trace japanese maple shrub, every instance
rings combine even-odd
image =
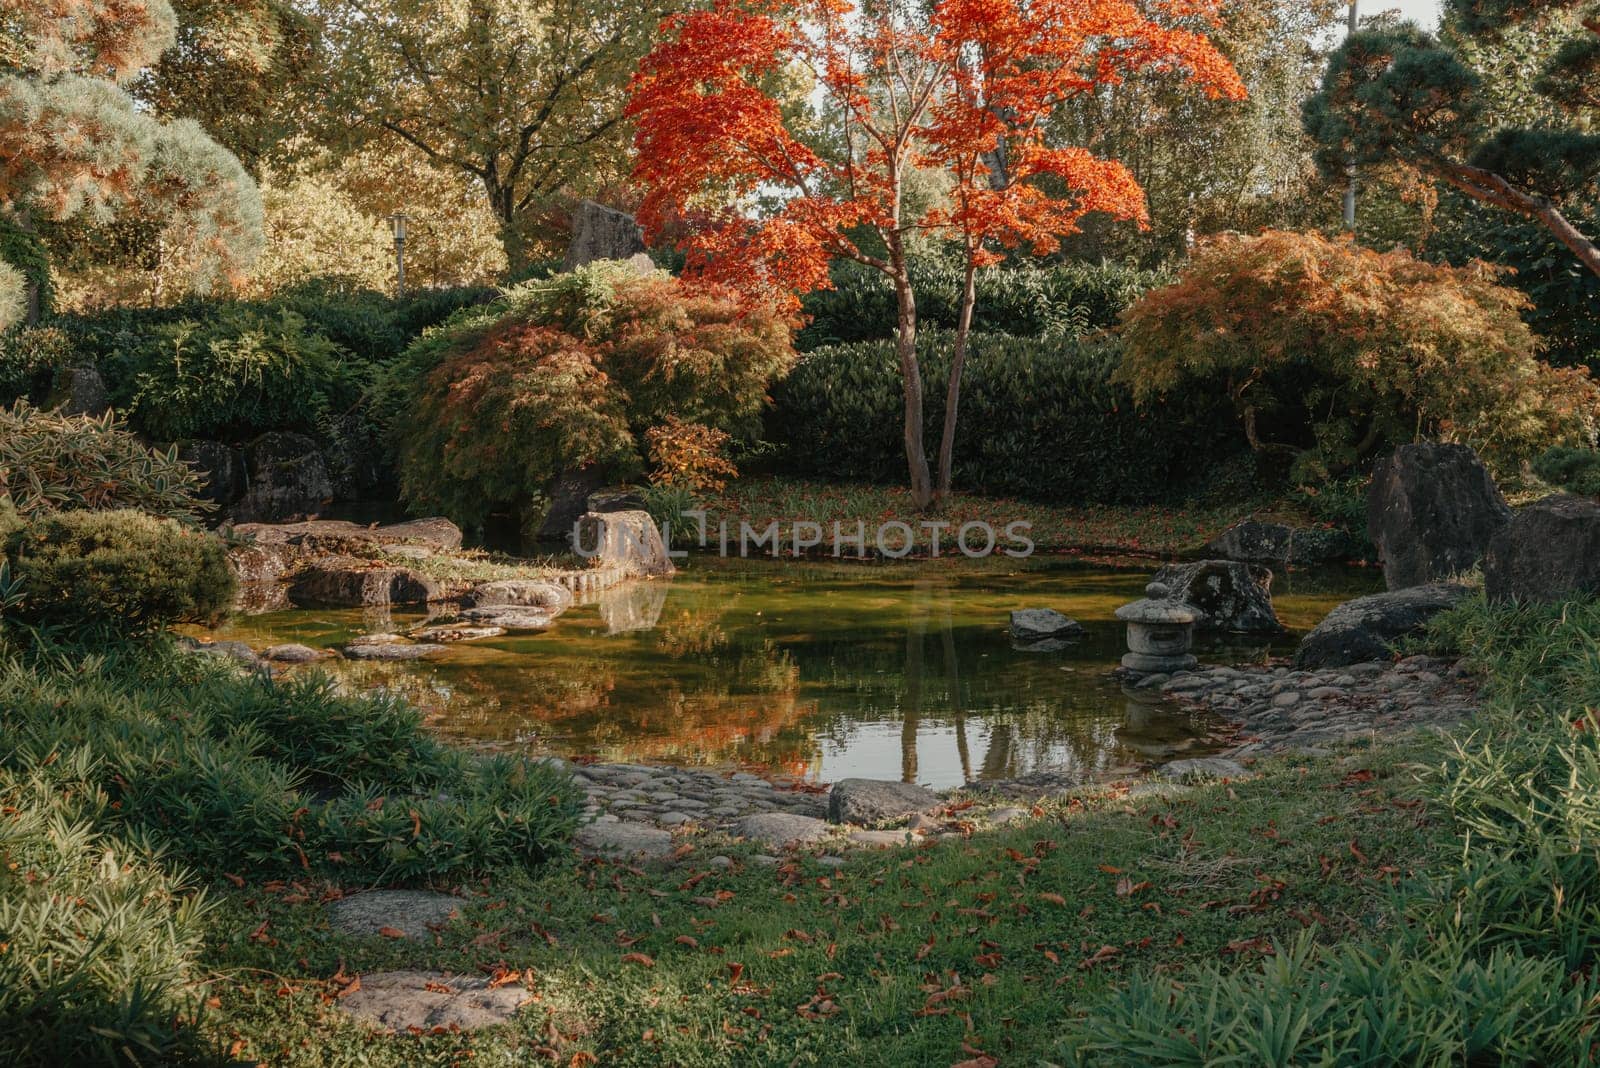
[[[1382,253],[1319,235],[1269,231],[1256,236],[1224,235],[1202,246],[1175,285],[1151,291],[1123,315],[1125,359],[1117,375],[1143,403],[1200,380],[1223,384],[1252,449],[1291,456],[1300,479],[1313,481],[1348,470],[1386,445],[1426,437],[1470,444],[1503,473],[1554,445],[1592,445],[1600,412],[1600,390],[1584,368],[1554,368],[1537,359],[1538,341],[1520,317],[1526,298],[1500,283],[1496,270],[1478,262],[1458,268],[1422,262],[1403,249]]]
[[[470,309],[415,344],[379,382],[378,393],[400,461],[402,493],[416,507],[442,510],[463,523],[476,524],[495,512],[515,513],[526,527],[543,516],[551,482],[560,474],[590,467],[621,478],[642,468],[646,433],[671,418],[726,434],[752,438],[758,431],[770,383],[793,363],[786,317],[723,286],[682,283],[663,273],[642,275],[626,265],[602,263],[549,280],[518,286],[492,305]]]

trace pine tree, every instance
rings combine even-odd
[[[1327,176],[1341,178],[1349,167],[1401,165],[1451,185],[1473,199],[1533,219],[1545,227],[1590,270],[1600,276],[1600,247],[1571,221],[1566,205],[1593,199],[1600,182],[1600,136],[1587,130],[1600,113],[1600,9],[1590,0],[1449,0],[1448,15],[1462,34],[1492,38],[1514,27],[1536,21],[1568,29],[1571,39],[1557,49],[1533,83],[1533,89],[1555,105],[1568,122],[1524,126],[1505,123],[1485,99],[1483,80],[1462,57],[1435,37],[1410,24],[1353,33],[1332,57],[1320,91],[1306,102],[1303,114],[1306,130],[1319,144],[1318,165]]]
[[[236,159],[189,119],[164,123],[139,108],[123,88],[158,59],[175,41],[176,21],[167,0],[0,0],[0,212],[26,229],[36,217],[60,221],[80,217],[96,224],[127,217],[162,220],[164,241],[184,252],[193,288],[204,291],[223,278],[237,279],[259,252],[262,243],[260,198],[255,184]]]

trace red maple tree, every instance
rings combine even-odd
[[[1144,194],[1129,170],[1082,147],[1049,144],[1045,121],[1062,102],[1143,71],[1175,71],[1210,96],[1242,98],[1245,88],[1232,66],[1205,35],[1218,0],[751,0],[718,0],[714,8],[672,16],[634,79],[629,114],[637,125],[635,178],[647,189],[640,219],[651,232],[685,213],[711,211],[715,220],[687,240],[690,269],[796,306],[799,294],[830,285],[829,261],[839,256],[870,266],[889,277],[897,295],[897,346],[905,397],[904,437],[913,497],[924,508],[936,498],[923,441],[923,382],[916,351],[916,298],[907,268],[914,234],[952,241],[961,252],[965,275],[939,459],[938,495],[949,491],[960,387],[978,271],[1016,247],[1047,255],[1092,211],[1145,224]],[[948,175],[949,194],[928,207],[913,207],[907,198],[907,176],[930,168]],[[782,98],[773,86],[804,77],[799,100]]]

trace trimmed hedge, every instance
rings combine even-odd
[[[955,452],[955,484],[961,490],[1039,499],[1104,503],[1142,503],[1186,497],[1249,464],[1247,451],[1222,397],[1193,392],[1138,410],[1125,389],[1108,381],[1119,360],[1119,347],[1111,338],[1020,338],[997,334],[973,334],[965,373]],[[809,353],[774,391],[775,408],[768,421],[768,436],[783,447],[785,472],[826,478],[894,482],[906,477],[902,439],[903,399],[893,341],[883,340],[825,347]],[[952,336],[931,330],[918,336],[925,381],[926,439],[931,460],[940,439]]]
[[[112,626],[125,632],[156,628],[175,621],[212,622],[227,612],[236,589],[223,542],[216,535],[132,510],[70,511],[44,515],[12,531],[5,530],[15,522],[0,514],[0,534],[5,534],[2,550],[22,594],[22,618],[59,624]]]
[[[1166,273],[1113,264],[1024,264],[989,268],[979,272],[972,330],[1022,336],[1074,334],[1115,325],[1121,312],[1147,290],[1171,280]],[[896,327],[896,306],[892,286],[880,272],[849,262],[840,262],[832,272],[835,289],[814,291],[803,300],[803,312],[810,322],[796,337],[796,348],[803,352],[826,345],[890,338]],[[963,275],[957,267],[916,259],[910,267],[922,329],[956,328]]]

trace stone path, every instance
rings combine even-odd
[[[479,977],[452,976],[445,973],[407,970],[363,974],[340,995],[336,1004],[346,1012],[379,1028],[395,1031],[472,1030],[505,1022],[528,1000],[528,991],[519,982],[496,986],[492,980]]]
[[[1374,662],[1320,670],[1292,670],[1288,668],[1212,668],[1176,675],[1160,685],[1163,691],[1183,704],[1201,707],[1239,726],[1238,745],[1221,755],[1238,758],[1292,750],[1315,752],[1329,745],[1417,728],[1443,728],[1469,717],[1478,707],[1476,682],[1454,661],[1415,655],[1394,664]]]

